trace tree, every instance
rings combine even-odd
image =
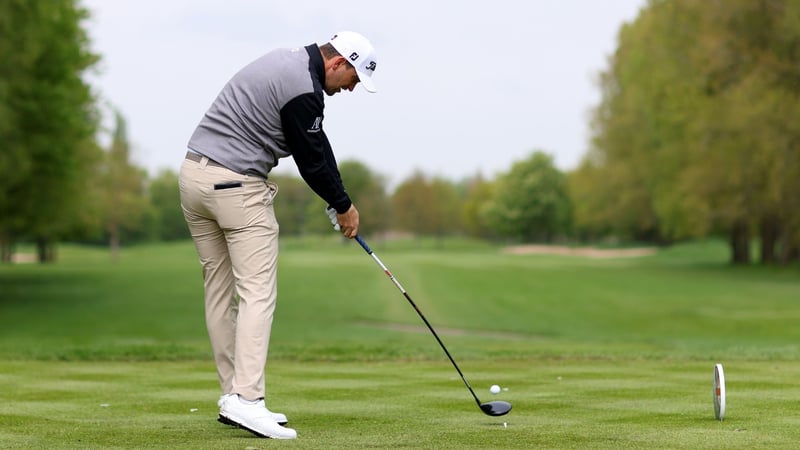
[[[421,232],[421,228],[419,225],[419,218],[434,214],[428,211],[432,203],[427,201],[429,198],[426,186],[427,182],[425,175],[420,171],[415,171],[409,178],[401,182],[397,187],[391,197],[391,201],[394,221],[393,222],[393,228],[398,230],[410,232]]]
[[[486,211],[488,223],[499,236],[508,237],[526,242],[541,241],[550,242],[561,236],[566,236],[570,233],[571,219],[571,206],[567,191],[566,178],[554,165],[552,157],[540,151],[536,151],[528,159],[514,163],[509,173],[498,177],[496,192]]]
[[[800,95],[800,50],[796,44],[800,39],[800,4],[794,1],[776,0],[745,1],[733,0],[730,5],[712,10],[715,18],[708,27],[708,37],[698,51],[703,55],[719,55],[704,67],[710,88],[719,104],[717,111],[724,110],[723,120],[715,121],[713,117],[706,117],[706,127],[714,129],[720,140],[733,150],[739,169],[736,177],[726,177],[723,186],[730,186],[731,179],[740,180],[737,199],[746,211],[745,217],[739,219],[739,227],[754,231],[760,238],[762,264],[776,262],[778,250],[785,264],[792,253],[798,253],[800,243],[794,232],[800,219],[800,200],[796,194],[800,189],[800,113],[797,100]],[[749,243],[742,239],[739,247],[749,247]]]
[[[374,173],[367,165],[355,160],[350,160],[339,163],[339,170],[347,192],[349,196],[359,211],[360,217],[360,234],[368,234],[386,230],[391,221],[391,209],[386,195],[384,179],[379,175]],[[314,196],[307,208],[306,212],[308,217],[306,231],[317,233],[328,233],[332,230],[330,221],[324,212],[327,206],[321,198]]]
[[[98,119],[90,88],[83,80],[82,74],[96,63],[97,57],[88,50],[88,37],[80,24],[88,15],[72,1],[29,2],[22,0],[11,0],[0,3],[0,96],[0,140],[3,146],[0,162],[0,240],[4,253],[8,253],[13,239],[32,238],[38,245],[40,262],[54,259],[53,244],[82,219],[80,210],[88,192],[86,184],[98,154],[98,148],[93,141]]]
[[[430,199],[438,206],[432,222],[428,232],[440,238],[450,235],[459,234],[463,232],[463,200],[459,193],[456,185],[451,181],[442,177],[434,177],[430,183]]]
[[[635,22],[621,29],[617,49],[609,62],[609,68],[599,77],[602,98],[592,117],[592,146],[577,171],[570,176],[570,188],[575,200],[576,225],[585,232],[613,234],[623,238],[650,241],[666,241],[705,233],[707,220],[695,220],[704,210],[684,211],[679,207],[693,205],[691,193],[676,189],[675,179],[686,166],[688,150],[688,126],[703,94],[701,83],[688,64],[687,52],[694,44],[699,26],[697,16],[676,6],[675,2],[650,2],[648,8],[642,10]]]
[[[352,160],[342,162],[339,168],[347,190],[360,212],[360,233],[369,234],[387,230],[391,223],[391,208],[386,191],[385,179],[371,170],[368,166],[358,161]]]
[[[661,1],[651,0],[635,21],[620,31],[619,45],[601,79],[602,101],[594,113],[592,148],[569,183],[577,201],[576,218],[578,225],[665,241],[712,235],[726,235],[730,239],[733,263],[748,263],[751,235],[761,235],[762,260],[772,260],[777,242],[790,248],[797,245],[790,227],[797,222],[796,177],[798,162],[798,97],[800,86],[797,69],[800,58],[796,43],[800,40],[800,5],[788,0],[733,0],[722,2],[683,0]]]
[[[109,150],[106,155],[98,177],[103,188],[102,203],[103,219],[113,262],[117,261],[123,233],[141,230],[142,222],[147,206],[147,200],[145,194],[146,172],[130,163],[130,147],[128,139],[126,122],[118,111],[116,115],[116,124]]]
[[[274,206],[276,215],[281,227],[280,231],[282,235],[300,235],[304,233],[331,233],[332,226],[325,212],[327,205],[309,188],[302,178],[276,175],[269,178],[279,186],[279,193]],[[357,161],[343,161],[338,166],[343,181],[348,194],[361,213],[361,233],[368,233],[382,228],[388,219],[388,208],[385,200],[386,196],[382,178],[372,173],[366,165]]]
[[[315,195],[301,178],[297,177],[281,175],[270,175],[270,180],[279,186],[279,190],[273,205],[276,217],[280,225],[280,235],[288,235],[299,236],[307,226],[309,210],[309,206],[313,201]],[[323,210],[318,210],[317,215],[324,215]]]
[[[423,235],[442,237],[463,230],[461,213],[462,209],[462,202],[453,183],[441,177],[434,177],[430,178],[421,172],[417,171],[399,185],[392,196],[391,201],[394,220],[393,225],[397,229]]]
[[[171,241],[189,238],[190,236],[181,208],[180,200],[178,174],[170,170],[162,170],[149,184],[149,204],[154,216],[154,236],[159,240]]]
[[[494,196],[495,186],[493,182],[485,180],[480,174],[466,180],[462,213],[462,218],[464,229],[468,235],[477,238],[488,239],[494,237],[494,233],[489,225],[487,218],[486,206],[489,200]]]

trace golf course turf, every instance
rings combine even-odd
[[[481,400],[508,400],[515,408],[505,417],[484,416],[430,332],[396,288],[356,243],[333,238],[283,239],[279,272],[279,296],[267,369],[267,405],[286,414],[299,439],[288,442],[267,441],[216,421],[219,390],[204,325],[200,268],[190,242],[126,248],[115,265],[105,249],[62,245],[57,264],[0,265],[0,398],[0,448],[146,448],[235,449],[276,447],[328,448],[796,448],[800,434],[800,269],[728,266],[726,244],[712,241],[673,246],[645,256],[600,258],[571,254],[513,254],[485,244],[459,240],[391,242],[369,241],[437,331]],[[712,379],[714,363],[724,364],[727,388],[726,418],[721,422],[713,418]],[[504,389],[496,396],[488,391],[493,383]]]

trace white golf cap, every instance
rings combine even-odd
[[[374,48],[370,42],[362,35],[358,33],[350,31],[341,31],[334,35],[329,41],[335,49],[353,65],[357,73],[360,82],[368,92],[377,92],[372,76],[376,68],[377,60]]]

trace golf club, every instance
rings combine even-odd
[[[510,403],[503,401],[493,401],[485,403],[481,403],[471,386],[440,338],[432,326],[419,309],[406,291],[382,262],[367,244],[358,234],[354,238],[373,259],[402,293],[429,329],[457,371],[466,386],[469,390],[479,407],[485,414],[492,416],[501,416],[506,414],[513,408]]]

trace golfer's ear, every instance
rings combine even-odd
[[[346,58],[342,56],[338,56],[335,58],[334,65],[334,69],[337,69],[341,66],[347,66],[348,62]]]

